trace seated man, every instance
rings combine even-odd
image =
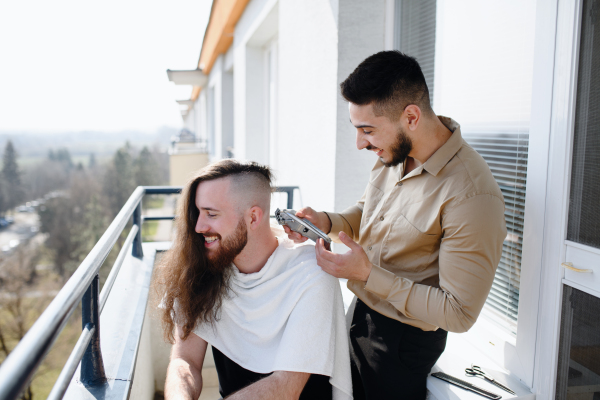
[[[165,398],[170,399],[198,399],[202,389],[201,371],[208,343],[212,345],[221,396],[232,399],[350,399],[352,394],[348,346],[341,293],[338,280],[323,272],[317,264],[313,245],[298,245],[283,236],[276,237],[270,226],[271,173],[269,168],[255,163],[243,163],[229,159],[214,163],[202,169],[184,188],[177,213],[177,232],[172,248],[162,257],[154,284],[161,303],[164,335],[173,345],[165,387]]]

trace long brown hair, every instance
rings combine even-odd
[[[229,159],[213,163],[202,169],[187,183],[182,192],[177,208],[175,237],[171,249],[162,256],[157,266],[153,283],[155,300],[161,304],[160,309],[164,338],[173,344],[175,324],[181,326],[183,333],[182,339],[186,339],[199,323],[213,323],[217,320],[222,302],[229,289],[229,279],[231,275],[231,268],[219,268],[207,260],[203,235],[196,233],[195,227],[200,213],[195,204],[198,185],[202,182],[234,175],[251,175],[271,184],[272,174],[269,168],[253,162],[241,162]]]

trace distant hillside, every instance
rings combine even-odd
[[[17,133],[7,132],[0,132],[0,158],[7,140],[12,140],[19,157],[25,164],[29,164],[33,160],[40,159],[47,156],[49,149],[67,148],[73,158],[88,157],[90,153],[94,153],[99,159],[110,156],[127,141],[134,147],[139,148],[145,146],[152,147],[156,145],[166,150],[170,142],[170,138],[179,132],[178,128],[164,127],[153,133],[134,131],[112,132],[108,133],[100,132],[75,132],[51,134],[30,132],[21,132]]]

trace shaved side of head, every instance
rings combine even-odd
[[[269,180],[263,174],[256,172],[244,172],[227,177],[231,182],[229,190],[232,197],[237,205],[238,212],[242,213],[247,210],[255,206],[261,208],[267,217],[269,217],[272,188]]]

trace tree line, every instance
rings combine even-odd
[[[0,253],[0,363],[4,360],[50,301],[54,294],[67,280],[96,243],[138,185],[163,185],[168,183],[168,154],[146,147],[137,149],[127,143],[116,151],[109,161],[99,162],[94,154],[90,154],[86,164],[81,162],[75,163],[69,151],[65,148],[52,149],[44,159],[34,165],[24,168],[19,167],[17,150],[9,140],[4,148],[0,178],[0,215],[16,214],[15,208],[27,201],[36,201],[40,233],[21,244],[11,253]],[[70,352],[73,343],[61,343],[59,339],[56,356],[49,355],[40,368],[38,375],[58,370]],[[101,281],[105,279],[124,240],[126,229],[101,269]],[[30,385],[20,398],[26,400],[34,399],[35,392]],[[74,333],[80,332],[80,321],[74,316],[71,320]],[[40,272],[37,268],[42,263],[49,267],[49,273]]]

